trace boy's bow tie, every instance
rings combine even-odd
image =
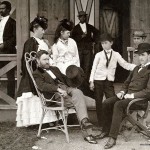
[[[111,50],[105,50],[106,54],[110,54],[111,52]]]

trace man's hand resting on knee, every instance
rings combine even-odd
[[[124,91],[120,91],[120,92],[116,94],[119,99],[123,99],[124,97]]]

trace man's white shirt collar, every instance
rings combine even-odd
[[[83,23],[79,23],[80,26],[83,32],[86,33],[87,31],[86,27],[86,23],[81,24]]]
[[[149,62],[144,65],[145,66],[150,65],[150,62]]]
[[[1,18],[0,25],[0,44],[3,43],[3,35],[5,26],[7,21],[8,21],[9,17],[9,15],[5,17],[3,17]]]
[[[7,21],[8,20],[10,16],[9,15],[5,17],[3,17],[2,16],[1,21]]]
[[[144,65],[140,65],[140,67],[138,71],[139,72],[145,67],[149,65],[150,65],[150,62],[149,62]]]
[[[43,69],[54,79],[56,79],[56,77],[52,71],[50,70]]]

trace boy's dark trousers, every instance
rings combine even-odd
[[[96,103],[96,110],[98,122],[100,127],[102,126],[102,104],[104,93],[106,98],[106,99],[111,97],[115,96],[114,86],[113,85],[113,81],[108,81],[107,79],[105,80],[94,80],[94,92]]]

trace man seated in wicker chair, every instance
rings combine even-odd
[[[102,121],[103,120],[102,124],[103,128],[102,129],[102,133],[96,138],[102,139],[108,136],[109,137],[108,141],[104,147],[106,149],[108,149],[112,147],[116,144],[116,140],[119,132],[119,128],[123,118],[126,109],[129,103],[130,102],[134,99],[138,98],[142,98],[144,99],[140,102],[143,103],[143,104],[150,99],[150,44],[146,43],[142,43],[138,45],[138,51],[135,52],[139,55],[140,66],[135,67],[133,71],[131,72],[129,76],[125,82],[121,91],[114,97],[107,99],[103,102],[103,107],[102,111],[103,115]]]
[[[72,103],[76,110],[78,119],[81,125],[81,129],[83,130],[87,130],[93,126],[91,122],[89,121],[88,117],[86,104],[85,102],[86,98],[81,91],[82,90],[77,89],[77,88],[82,82],[84,78],[84,73],[82,69],[81,68],[74,65],[69,66],[66,71],[66,75],[62,74],[58,68],[53,66],[49,66],[49,55],[47,51],[41,50],[36,53],[36,56],[38,67],[33,73],[33,76],[37,85],[39,90],[44,94],[45,98],[51,98],[54,93],[58,92],[63,95],[65,102],[64,100],[65,105]],[[92,144],[96,144],[97,142],[93,137],[92,135],[84,135],[85,142],[86,141],[87,141]]]

